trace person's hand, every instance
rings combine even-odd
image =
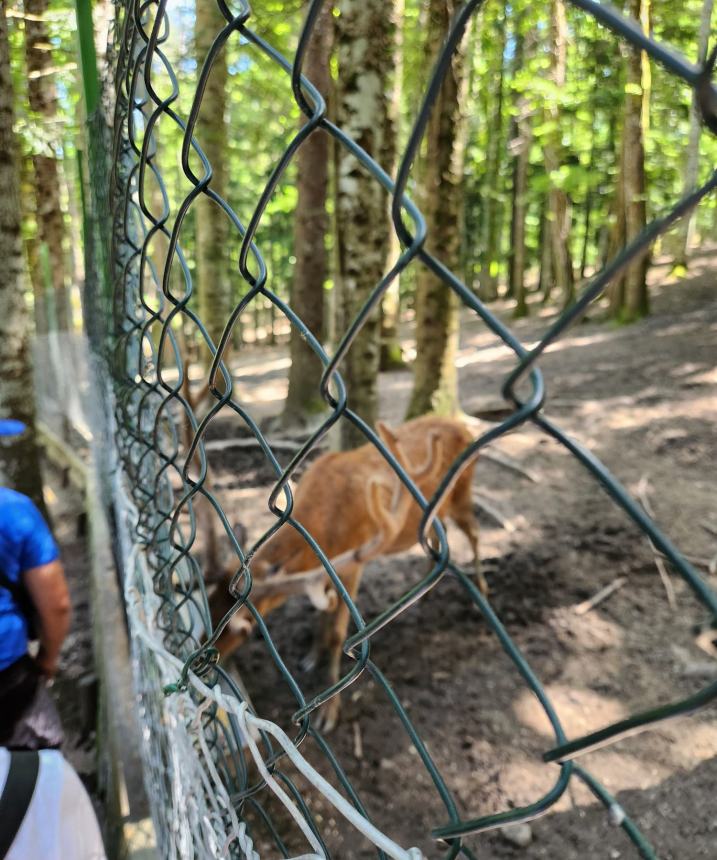
[[[58,661],[57,657],[51,657],[41,648],[35,660],[35,662],[41,674],[49,680],[53,679],[57,673],[58,665]]]

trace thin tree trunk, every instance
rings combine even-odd
[[[27,233],[24,241],[28,272],[33,293],[33,308],[36,336],[46,336],[49,330],[45,276],[41,265],[38,233],[36,225],[31,233]],[[34,209],[35,201],[32,158],[21,158],[21,171],[20,175],[21,189],[20,196],[23,222],[34,221],[37,225],[37,219]]]
[[[395,277],[385,294],[381,305],[380,352],[380,370],[388,371],[404,367],[399,331],[401,301],[400,290],[400,277]],[[404,0],[394,0],[394,13],[397,24],[396,29],[394,71],[394,83],[392,95],[391,115],[396,127],[396,137],[398,137],[403,78],[403,22],[405,5]],[[400,242],[395,231],[391,226],[388,260],[389,267],[397,258],[401,252]],[[391,173],[393,165],[389,165],[389,173]]]
[[[5,0],[0,0],[0,151],[4,155],[0,160],[0,258],[2,262],[0,269],[0,367],[0,417],[16,419],[25,423],[28,428],[22,436],[3,439],[0,443],[0,484],[11,487],[29,496],[43,511],[42,484],[34,427],[35,415],[34,392],[28,329],[29,320],[23,292],[21,233],[21,215],[19,193],[19,163],[17,159],[17,143],[13,129],[13,99]]]
[[[546,303],[549,299],[552,288],[552,255],[551,244],[549,238],[549,221],[546,213],[548,202],[546,197],[542,202],[539,232],[539,244],[540,264],[538,285],[537,290],[542,296],[542,302]]]
[[[583,215],[583,240],[580,261],[580,278],[584,279],[588,261],[588,252],[589,248],[593,197],[593,192],[590,187],[587,191]],[[591,131],[591,143],[589,161],[589,170],[592,175],[594,169],[596,129],[596,119],[593,115],[593,123]]]
[[[701,132],[701,119],[694,92],[690,108],[690,124],[684,178],[684,190],[685,194],[694,188],[697,183],[699,168],[699,148]],[[686,268],[688,263],[688,253],[694,237],[696,218],[696,211],[692,210],[688,216],[682,221],[678,234],[678,246],[673,265]],[[709,38],[711,30],[711,22],[714,4],[714,0],[703,0],[698,41],[698,64],[703,64],[706,58]]]
[[[421,208],[426,219],[428,249],[438,256],[449,269],[456,271],[460,264],[460,226],[462,222],[463,189],[463,171],[465,151],[465,41],[464,37],[463,44],[457,48],[445,76],[427,127],[421,184],[422,191]],[[408,418],[430,412],[445,415],[455,414],[459,408],[456,362],[459,331],[459,302],[456,293],[425,267],[418,271],[416,294],[416,352],[413,392],[407,413]],[[451,21],[460,4],[452,0],[430,0],[426,45],[432,65],[437,51],[443,43]]]
[[[584,279],[587,267],[588,259],[589,238],[591,226],[592,204],[592,191],[587,191],[584,212],[584,231],[580,265],[580,278]]]
[[[526,252],[526,220],[528,205],[528,179],[530,151],[532,140],[531,105],[526,93],[520,91],[516,97],[514,130],[515,134],[510,145],[514,160],[513,175],[511,227],[511,248],[509,278],[509,294],[515,299],[516,303],[513,314],[516,318],[528,316],[528,308],[526,300],[525,275],[527,265]],[[518,46],[516,50],[516,69],[523,64],[532,51],[532,31],[525,37],[518,35]]]
[[[194,204],[196,223],[196,290],[198,294],[199,315],[213,343],[217,346],[232,309],[227,249],[228,226],[226,216],[220,208],[205,195],[200,195]],[[197,126],[197,139],[211,166],[212,172],[210,188],[224,198],[226,187],[227,132],[225,123],[227,71],[226,49],[222,49],[215,58],[208,79]],[[226,23],[215,2],[199,2],[196,7],[195,42],[198,76],[201,71],[213,42]],[[205,352],[205,361],[209,361],[209,353]]]
[[[622,207],[622,216],[618,214],[618,231],[624,218],[624,243],[630,242],[644,229],[646,222],[646,194],[644,140],[648,124],[650,88],[650,71],[648,58],[645,53],[631,47],[627,51],[622,155],[618,197],[618,207]],[[649,264],[649,253],[645,252],[632,262],[613,286],[610,296],[611,315],[622,322],[631,322],[649,313],[649,300],[647,286],[647,271]],[[630,0],[629,13],[639,19],[645,32],[649,32],[649,0]]]
[[[622,131],[620,138],[620,144],[618,160],[617,182],[615,190],[614,223],[607,245],[607,260],[612,259],[624,245],[626,240],[625,201],[625,185],[624,180],[625,166],[625,135]],[[609,303],[609,312],[612,317],[619,318],[624,304],[625,286],[625,276],[621,276],[612,280],[608,291]]]
[[[324,321],[324,284],[327,274],[326,236],[329,226],[326,205],[328,184],[329,138],[323,130],[313,132],[296,153],[297,177],[297,199],[294,243],[296,260],[291,285],[290,304],[316,338],[322,340]],[[291,362],[287,397],[282,415],[282,426],[305,426],[326,407],[320,394],[321,364],[314,352],[296,327],[292,325],[290,339]],[[330,73],[329,64],[332,36],[331,4],[326,4],[315,25],[312,42],[306,57],[304,73],[327,99],[330,87]]]
[[[532,131],[529,113],[522,112],[518,121],[519,150],[515,159],[512,224],[511,292],[516,302],[514,313],[514,317],[522,317],[528,314],[525,283],[526,265],[526,220],[528,205],[528,185],[529,153],[532,137]],[[523,111],[527,108],[523,104]]]
[[[337,100],[338,125],[364,148],[366,152],[383,165],[392,165],[395,157],[395,133],[390,111],[390,99],[386,99],[394,59],[395,25],[392,6],[380,0],[364,0],[361,4],[349,0],[339,0],[336,37],[339,69]],[[353,155],[342,146],[338,153],[337,200],[337,229],[342,318],[339,336],[343,335],[384,275],[388,258],[390,230],[387,195],[378,182],[367,174]],[[372,426],[377,419],[378,397],[377,381],[380,353],[380,315],[376,310],[365,322],[354,340],[344,363],[350,408]],[[354,447],[366,441],[362,434],[347,421],[341,426],[341,445],[344,449]]]
[[[500,159],[503,143],[503,112],[505,64],[504,60],[507,29],[505,19],[498,17],[493,33],[497,42],[500,64],[498,80],[495,85],[492,115],[489,120],[490,128],[486,158],[486,169],[485,182],[482,192],[484,214],[481,270],[479,276],[481,298],[486,301],[496,300],[498,293],[498,273],[500,257],[501,213],[501,206],[498,198],[501,184],[501,170]]]
[[[38,116],[42,126],[42,149],[33,156],[36,209],[40,241],[46,244],[49,257],[49,267],[54,296],[55,311],[58,330],[65,331],[72,329],[72,313],[69,293],[67,289],[64,244],[65,228],[60,196],[60,175],[55,151],[57,144],[58,123],[56,90],[52,72],[53,58],[49,36],[44,18],[48,8],[48,0],[25,0],[25,50],[28,75],[28,101],[30,109]]]
[[[554,126],[547,138],[544,149],[544,158],[546,171],[551,179],[549,194],[549,222],[548,237],[551,245],[553,278],[562,298],[563,305],[569,304],[574,296],[574,278],[570,247],[570,231],[571,217],[570,202],[564,190],[554,183],[554,178],[563,161],[563,154],[560,139],[560,111],[557,101],[553,100],[548,112]],[[558,92],[565,87],[567,67],[567,20],[564,0],[551,0],[551,78]]]

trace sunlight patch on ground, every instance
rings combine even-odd
[[[624,718],[627,714],[623,703],[616,699],[601,695],[585,688],[578,688],[562,684],[555,684],[546,686],[546,691],[554,706],[568,737],[588,733],[617,720]],[[537,698],[530,691],[524,690],[513,704],[513,709],[520,723],[541,735],[552,739],[553,731]]]

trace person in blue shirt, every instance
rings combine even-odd
[[[46,690],[46,681],[55,676],[60,650],[70,625],[70,601],[68,588],[56,543],[41,513],[27,496],[5,487],[0,487],[0,746],[16,749],[37,749],[60,746],[62,734],[57,713]],[[0,420],[0,436],[14,435],[24,430],[24,424]],[[34,658],[29,655],[30,634],[39,639],[39,650]]]

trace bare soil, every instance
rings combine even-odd
[[[507,517],[512,532],[485,519],[481,549],[496,611],[546,687],[570,738],[629,714],[694,692],[717,677],[717,663],[695,646],[693,627],[708,616],[676,573],[670,573],[678,608],[671,609],[647,540],[564,448],[532,427],[524,427],[494,444],[539,478],[536,484],[484,460],[476,468],[476,489]],[[717,433],[717,312],[714,255],[694,259],[687,281],[671,281],[666,265],[653,268],[653,316],[631,327],[616,327],[597,319],[579,324],[549,350],[541,362],[548,391],[546,413],[596,454],[633,493],[644,478],[658,524],[715,587],[717,579],[706,570],[717,553]],[[556,779],[557,767],[541,763],[541,754],[553,744],[548,723],[478,611],[455,580],[447,578],[373,640],[371,656],[390,681],[439,768],[464,819],[535,801]],[[712,708],[585,756],[580,762],[604,783],[643,830],[662,860],[717,858],[717,719]],[[366,671],[344,695],[343,719],[328,741],[374,821],[404,847],[416,845],[432,858],[444,850],[430,839],[430,829],[448,822],[447,813],[385,694]],[[576,779],[558,804],[533,824],[533,843],[517,849],[496,832],[465,840],[481,858],[637,858],[637,851]],[[217,487],[226,506],[254,538],[272,521],[265,504],[274,476],[257,449],[228,449],[212,454]],[[515,362],[480,322],[464,315],[459,361],[461,399],[468,414],[499,398],[500,384]],[[296,699],[274,666],[264,642],[256,635],[238,654],[237,663],[258,712],[290,730]],[[317,618],[306,601],[295,599],[270,616],[267,623],[284,662],[308,698],[325,688],[324,669],[302,673],[298,663],[309,647]],[[287,360],[277,347],[243,354],[237,374],[239,395],[259,420],[279,412],[284,397]],[[425,558],[418,550],[369,565],[357,601],[364,618],[373,618],[426,572]],[[310,789],[305,792],[334,856],[346,860],[376,853]],[[412,387],[409,370],[381,377],[381,414],[388,421],[400,422]],[[513,326],[524,343],[536,342],[555,312],[534,307],[536,315]],[[591,612],[578,616],[574,607],[620,576],[628,582]],[[244,434],[238,419],[219,417],[211,431],[215,438]],[[301,750],[337,783],[314,741],[307,740]],[[458,531],[449,530],[452,551],[460,562],[468,560],[468,548]]]
[[[71,627],[62,649],[58,674],[53,683],[52,692],[59,710],[65,733],[64,754],[77,771],[91,795],[101,821],[103,820],[98,798],[96,746],[97,688],[93,657],[91,611],[89,589],[89,563],[82,511],[82,498],[75,488],[64,482],[61,474],[52,466],[45,466],[46,497],[54,534],[59,546],[70,590],[72,609]]]

